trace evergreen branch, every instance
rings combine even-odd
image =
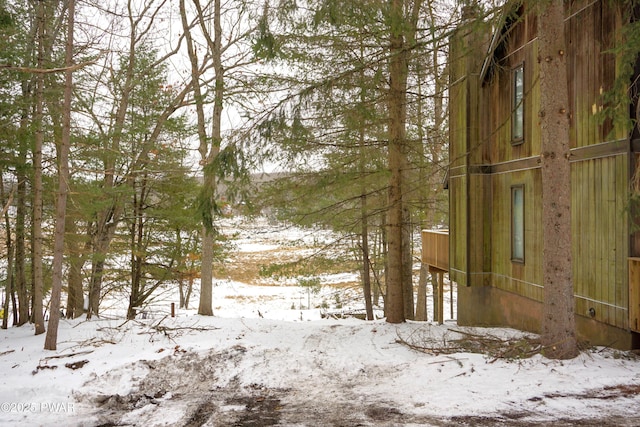
[[[45,68],[36,68],[30,67],[14,66],[10,64],[0,64],[0,70],[18,71],[19,72],[35,74],[44,74],[61,73],[70,71],[73,72],[90,65],[93,65],[98,61],[96,60],[89,61],[77,64],[67,67]]]

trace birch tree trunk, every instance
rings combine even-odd
[[[540,72],[540,98],[541,154],[543,222],[543,267],[544,301],[542,324],[542,343],[545,349],[545,356],[555,359],[566,359],[575,357],[578,353],[575,328],[574,299],[572,272],[570,154],[569,125],[569,106],[566,63],[566,46],[564,32],[564,0],[552,0],[547,2],[541,2],[538,18],[538,29]]]

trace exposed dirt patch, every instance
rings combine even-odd
[[[398,409],[392,407],[388,407],[372,405],[366,409],[365,413],[371,420],[376,421],[392,421],[396,420],[401,419],[403,415]]]
[[[600,419],[564,418],[551,420],[545,418],[544,407],[552,400],[568,398],[586,401],[593,399],[623,399],[635,397],[640,393],[640,385],[624,385],[605,387],[575,394],[546,394],[529,399],[530,404],[514,402],[521,408],[489,415],[470,415],[446,417],[427,416],[394,406],[393,396],[381,396],[373,400],[364,401],[352,392],[348,381],[328,384],[320,380],[316,387],[332,387],[336,398],[328,400],[317,399],[296,388],[279,388],[261,384],[244,385],[235,377],[228,381],[220,381],[222,374],[241,365],[248,350],[240,344],[227,349],[200,354],[192,352],[177,353],[157,361],[140,361],[136,367],[146,366],[148,372],[138,380],[135,390],[126,395],[83,396],[79,399],[94,404],[100,421],[94,425],[107,426],[128,426],[157,425],[158,414],[166,414],[166,419],[176,419],[171,424],[190,427],[211,426],[243,426],[247,427],[270,426],[386,426],[419,425],[439,427],[468,426],[508,426],[521,427],[544,426],[636,426],[637,420],[621,416],[604,416]]]
[[[536,397],[529,400],[533,401],[541,401],[545,399],[568,398],[605,400],[623,398],[629,398],[634,397],[640,394],[640,385],[634,384],[628,385],[622,384],[615,386],[607,386],[600,389],[594,389],[579,393],[566,394],[550,393],[545,394],[543,398]]]
[[[212,416],[216,412],[216,407],[214,403],[210,401],[204,401],[199,404],[188,419],[185,420],[185,427],[199,427],[204,425]]]
[[[268,426],[277,425],[280,419],[282,409],[281,400],[273,395],[274,393],[269,393],[270,395],[265,395],[234,396],[227,400],[225,403],[243,408],[245,408],[238,411],[238,418],[233,425],[244,426]]]
[[[433,424],[444,427],[463,426],[492,427],[497,426],[512,427],[541,427],[545,426],[554,427],[573,427],[577,426],[596,427],[629,427],[638,425],[637,420],[621,417],[608,417],[596,419],[585,419],[581,418],[577,419],[562,419],[538,421],[534,421],[523,419],[515,419],[511,418],[512,414],[507,413],[500,416],[491,417],[481,416],[457,416],[443,422],[443,424]],[[527,418],[533,414],[521,413],[517,413],[516,417]]]

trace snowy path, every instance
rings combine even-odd
[[[640,363],[607,350],[597,353],[589,352],[572,361],[550,361],[538,356],[524,360],[493,360],[477,354],[432,355],[416,352],[397,342],[398,336],[405,338],[415,332],[427,330],[431,336],[449,333],[453,325],[438,326],[411,322],[392,326],[382,321],[367,323],[356,320],[293,322],[262,319],[231,319],[185,316],[161,321],[130,322],[116,330],[121,321],[63,322],[61,333],[67,338],[58,355],[78,353],[73,357],[44,360],[50,354],[38,349],[41,338],[32,336],[27,329],[16,328],[5,331],[0,349],[0,368],[4,374],[0,388],[0,402],[29,405],[29,411],[7,408],[0,413],[0,425],[34,426],[39,425],[91,426],[108,425],[153,426],[196,425],[224,426],[231,425],[381,425],[577,425],[638,425],[637,408],[640,403]],[[84,367],[74,370],[64,367],[66,363],[86,360]],[[518,334],[514,331],[499,330],[503,334]]]

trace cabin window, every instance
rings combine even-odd
[[[511,186],[512,215],[511,232],[511,257],[512,261],[520,262],[524,262],[524,185]]]
[[[512,112],[511,116],[512,138],[512,144],[518,144],[523,142],[524,138],[524,64],[520,64],[512,70]]]

